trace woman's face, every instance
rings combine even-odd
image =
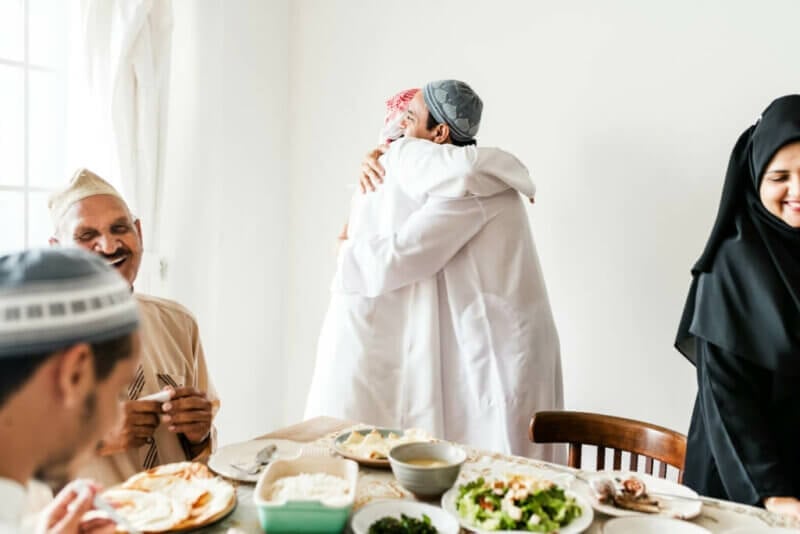
[[[767,166],[762,179],[759,193],[761,201],[768,211],[793,228],[800,228],[800,142],[794,142],[783,147],[775,154]]]

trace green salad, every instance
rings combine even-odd
[[[564,490],[551,482],[518,475],[514,475],[503,479],[488,481],[480,478],[459,487],[459,495],[456,502],[456,508],[461,516],[477,527],[486,530],[516,530],[546,533],[556,532],[582,514],[582,510],[575,499],[566,495]]]
[[[437,534],[438,530],[433,526],[431,520],[427,515],[423,514],[421,520],[401,514],[401,519],[388,516],[375,521],[369,528],[368,534]]]

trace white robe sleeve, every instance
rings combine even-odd
[[[409,138],[403,138],[393,143],[384,156],[386,167],[398,178],[398,182],[402,189],[411,196],[418,199],[432,193],[438,196],[453,198],[466,197],[465,184],[468,177],[473,171],[477,155],[474,147],[457,147],[453,145],[438,144],[425,140]]]
[[[384,236],[372,236],[347,240],[343,243],[338,256],[338,266],[332,287],[332,291],[375,297],[432,276],[442,269],[445,265],[488,221],[480,200],[474,198],[452,199],[430,198],[420,209],[413,213],[397,232]]]

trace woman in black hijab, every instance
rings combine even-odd
[[[684,482],[701,494],[753,505],[762,505],[771,510],[800,517],[800,331],[800,95],[789,95],[773,101],[758,121],[741,135],[731,154],[718,215],[706,247],[692,271],[693,278],[675,345],[697,367],[698,391],[688,438]]]

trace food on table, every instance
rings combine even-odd
[[[419,467],[430,467],[428,468],[443,467],[451,464],[445,461],[440,459],[426,458],[421,458],[419,459],[412,459],[403,461],[403,463]]]
[[[644,481],[634,476],[623,479],[617,478],[613,480],[605,478],[592,480],[592,487],[600,503],[613,505],[619,508],[646,513],[659,513],[662,509],[660,502],[648,494]]]
[[[369,527],[368,534],[437,534],[438,530],[433,526],[430,519],[427,515],[423,514],[421,520],[401,513],[401,519],[389,516],[380,519],[376,521]]]
[[[301,474],[277,479],[272,485],[268,499],[274,501],[305,500],[321,500],[350,495],[350,485],[344,478],[324,473],[301,473]]]
[[[456,507],[460,515],[474,525],[485,530],[521,530],[535,532],[552,533],[569,524],[583,513],[573,497],[567,496],[564,489],[550,481],[517,474],[491,480],[486,480],[482,477],[459,487],[459,495],[456,502]]]
[[[232,485],[212,475],[204,465],[192,462],[180,462],[160,466],[134,475],[118,487],[111,488],[104,492],[103,496],[132,527],[144,532],[162,532],[176,530],[192,529],[212,522],[231,509],[236,497],[235,490]]]
[[[367,433],[363,433],[358,431],[354,431],[338,446],[343,450],[356,457],[375,460],[377,459],[384,460],[388,458],[389,451],[394,447],[400,444],[413,442],[426,441],[430,441],[430,437],[422,431],[417,429],[408,429],[401,435],[392,432],[384,437],[376,428]]]

